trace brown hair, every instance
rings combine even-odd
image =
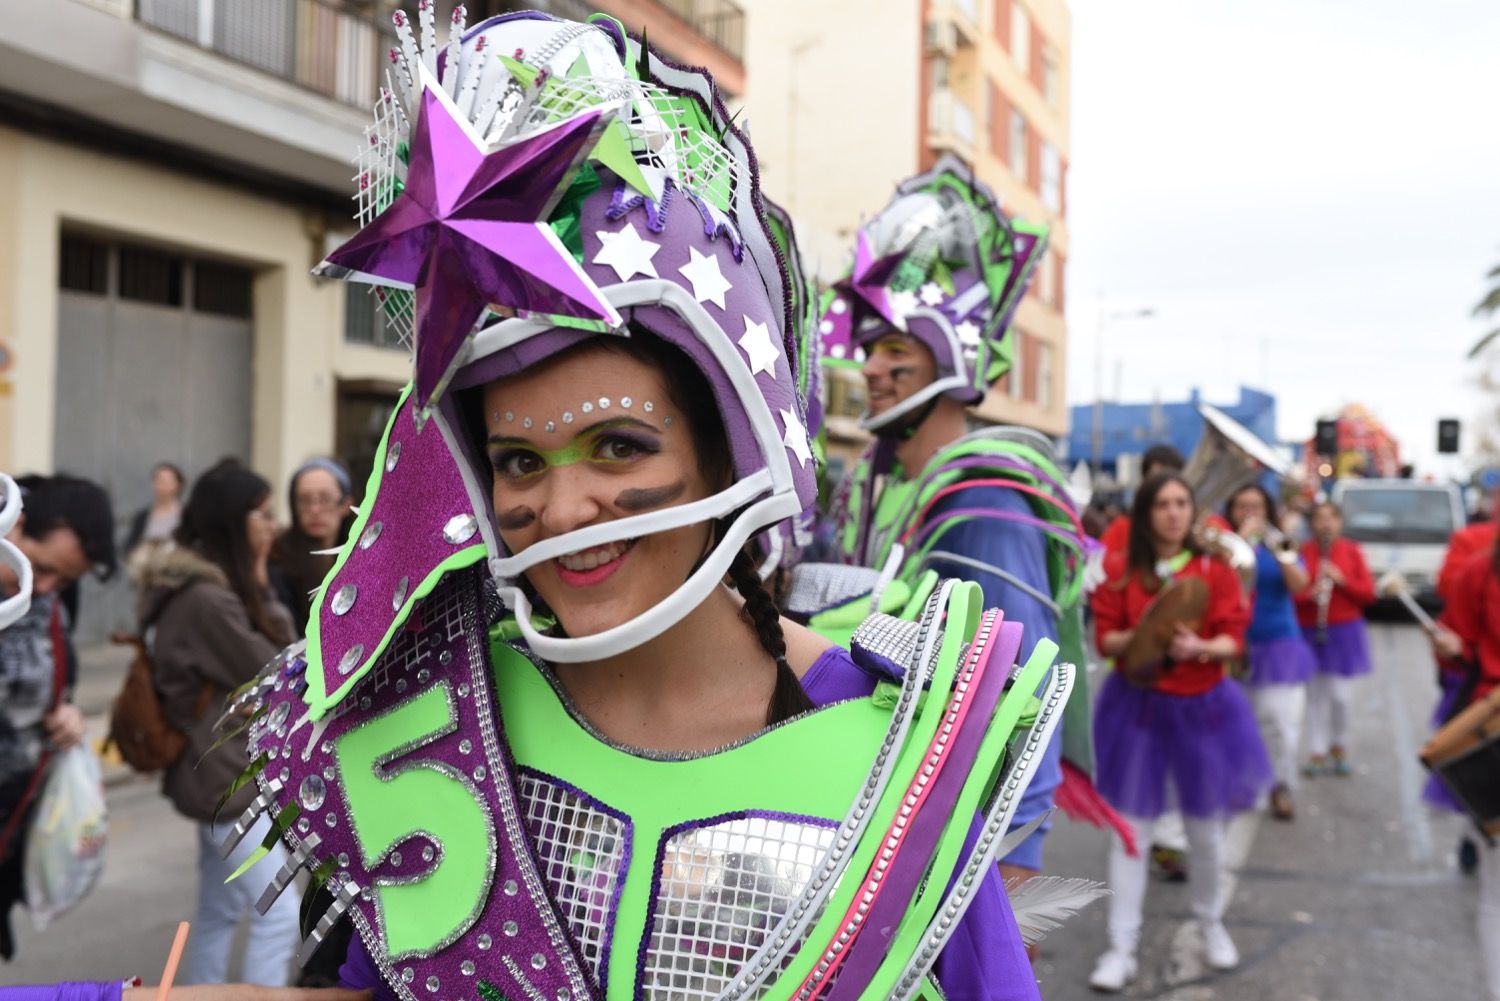
[[[1174,483],[1181,485],[1186,490],[1196,519],[1197,508],[1192,485],[1179,472],[1162,472],[1154,474],[1145,481],[1138,490],[1131,508],[1129,540],[1127,551],[1127,573],[1121,585],[1134,573],[1140,573],[1142,581],[1150,590],[1161,585],[1155,573],[1156,553],[1151,526],[1151,513],[1158,495],[1165,486]],[[1190,536],[1185,545],[1189,551],[1197,553]]]

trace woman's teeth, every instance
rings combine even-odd
[[[593,569],[619,558],[632,545],[634,540],[611,543],[607,545],[561,556],[556,559],[563,567],[571,571],[585,571]]]

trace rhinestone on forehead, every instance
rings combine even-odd
[[[594,406],[592,402],[586,401],[581,404],[580,409],[582,413],[589,414],[593,412]]]
[[[562,420],[564,424],[570,424],[574,422],[574,414],[570,411],[565,411],[562,415]]]

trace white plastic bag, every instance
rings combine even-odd
[[[103,869],[107,822],[100,764],[94,752],[82,743],[58,755],[52,762],[25,844],[24,875],[26,902],[36,929],[40,931],[87,896]]]

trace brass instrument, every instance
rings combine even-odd
[[[1291,465],[1245,427],[1212,406],[1201,404],[1197,407],[1204,420],[1203,435],[1183,471],[1184,478],[1193,485],[1198,509],[1202,511],[1215,510],[1223,506],[1234,492],[1266,471],[1285,478],[1291,471]]]
[[[1238,572],[1243,579],[1253,578],[1256,566],[1256,561],[1253,546],[1242,537],[1232,532],[1204,522],[1200,520],[1194,527],[1193,534],[1197,549],[1205,553],[1222,559]]]
[[[1332,539],[1321,534],[1318,539],[1319,549],[1319,564],[1317,577],[1314,587],[1316,606],[1315,642],[1320,645],[1325,644],[1328,638],[1328,616],[1334,588],[1334,581],[1328,572],[1332,546]]]

